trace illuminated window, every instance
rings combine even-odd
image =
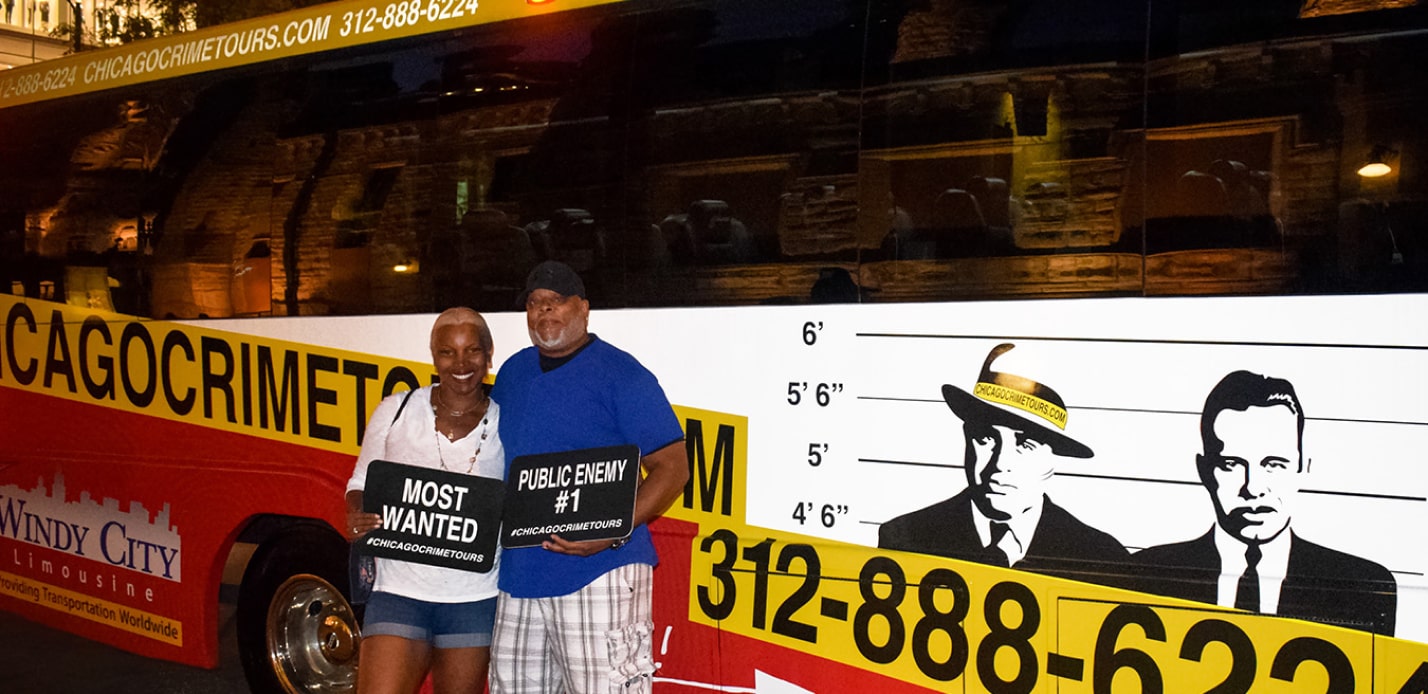
[[[457,181],[456,188],[456,222],[459,224],[464,217],[469,208],[470,197],[469,194],[469,182],[466,180]]]

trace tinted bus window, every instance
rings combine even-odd
[[[714,0],[676,3],[627,3],[476,27],[0,110],[2,281],[13,292],[159,317],[403,313],[470,304],[485,310],[509,309],[528,267],[554,257],[589,275],[597,306],[680,306],[823,302],[885,302],[1049,296],[1325,293],[1424,289],[1422,137],[1414,126],[1427,98],[1422,63],[1424,9],[1402,4],[1260,3],[1251,12],[1223,2],[1105,3],[1093,13],[1059,3],[864,3],[824,0],[782,3]]]

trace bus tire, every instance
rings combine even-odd
[[[299,694],[352,692],[356,690],[356,668],[360,634],[357,617],[347,600],[347,542],[326,527],[301,526],[285,530],[264,542],[249,561],[239,592],[237,612],[237,633],[240,656],[249,688],[255,694]]]

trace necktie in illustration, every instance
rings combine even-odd
[[[1237,609],[1260,612],[1260,593],[1257,569],[1257,565],[1262,556],[1262,552],[1258,544],[1249,544],[1246,550],[1246,568],[1240,579],[1237,590],[1235,605]]]
[[[1004,567],[1010,567],[1009,555],[1003,547],[1004,542],[1010,531],[1009,527],[1006,523],[992,522],[990,526],[991,532],[990,546],[988,547],[996,565]]]

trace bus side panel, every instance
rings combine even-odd
[[[729,598],[729,593],[721,593],[718,582],[707,577],[692,586],[691,567],[694,554],[709,543],[709,536],[698,536],[698,524],[663,517],[651,528],[661,558],[655,581],[653,653],[657,667],[656,682],[675,684],[715,683],[727,691],[760,691],[773,686],[773,691],[854,692],[936,692],[876,673],[849,660],[836,659],[810,642],[806,648],[795,648],[740,634],[740,629],[702,624],[690,617],[701,608],[690,600]],[[782,596],[775,592],[773,601]]]
[[[7,412],[0,427],[4,448],[0,463],[0,605],[33,619],[143,655],[208,667],[217,665],[217,588],[230,545],[248,518],[268,514],[315,518],[340,526],[342,490],[352,461],[348,456],[0,387],[0,408]]]
[[[601,338],[628,351],[658,375],[685,429],[691,481],[656,529],[662,560],[656,572],[655,681],[737,687],[744,691],[1134,691],[1132,684],[1172,683],[1175,691],[1207,691],[1228,677],[1256,692],[1300,692],[1327,677],[1327,690],[1417,691],[1428,672],[1422,554],[1413,550],[1425,524],[1425,478],[1411,461],[1424,444],[1424,335],[1421,296],[1011,302],[885,306],[815,306],[591,313]],[[1065,432],[1091,449],[1089,458],[1059,457],[1045,487],[1061,529],[1088,526],[1111,536],[1124,553],[1120,560],[1004,568],[926,541],[924,549],[887,546],[882,530],[903,516],[921,519],[944,512],[950,538],[957,515],[947,498],[965,498],[969,480],[963,422],[947,399],[948,386],[973,393],[991,355],[995,370],[1052,384],[1070,412]],[[1245,371],[1291,382],[1306,419],[1299,440],[1291,416],[1248,431],[1276,435],[1267,454],[1235,438],[1233,453],[1270,467],[1283,460],[1272,498],[1256,507],[1292,510],[1291,556],[1334,557],[1307,572],[1289,563],[1277,604],[1256,615],[1217,603],[1217,575],[1181,558],[1217,525],[1214,490],[1196,474],[1207,395],[1223,379]],[[1259,470],[1243,494],[1262,494]],[[1336,566],[1365,567],[1361,575],[1345,578]]]

